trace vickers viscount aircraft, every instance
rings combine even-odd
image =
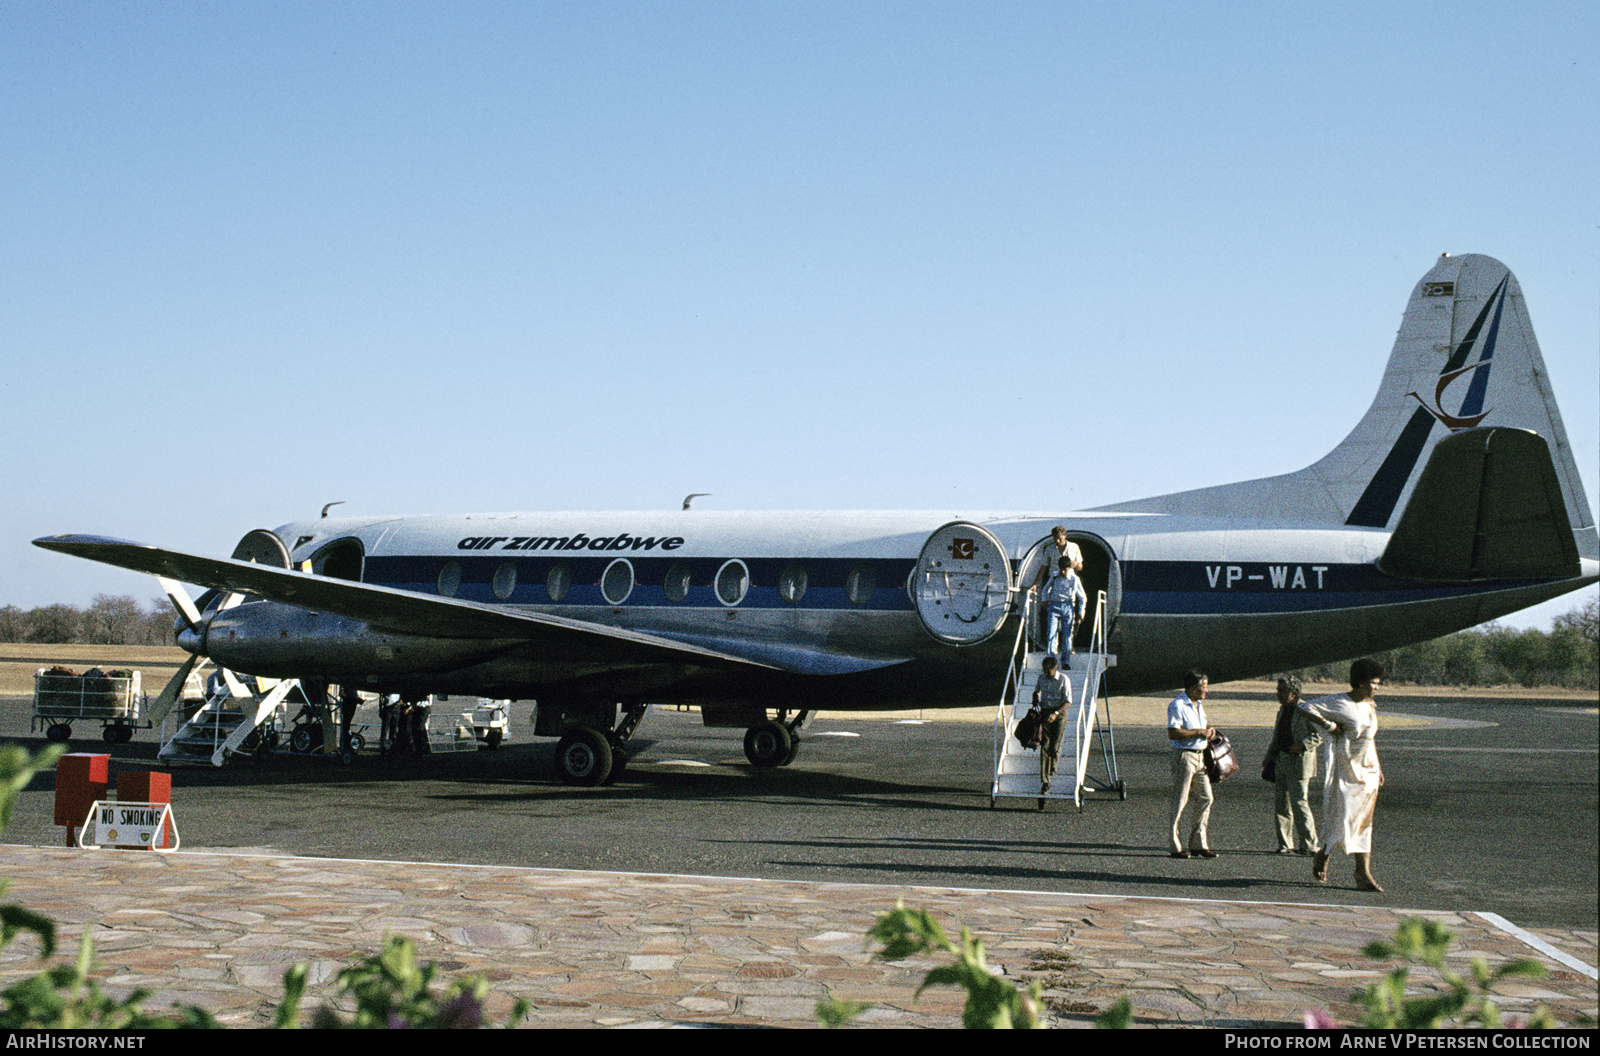
[[[1113,692],[1176,687],[1183,669],[1200,663],[1217,682],[1347,658],[1452,633],[1598,581],[1600,543],[1516,278],[1488,256],[1443,256],[1415,286],[1375,400],[1352,433],[1322,460],[1295,473],[1072,512],[611,512],[318,518],[247,533],[230,559],[205,558],[97,536],[65,535],[35,540],[39,546],[212,589],[195,604],[172,582],[183,648],[239,673],[320,680],[419,698],[433,692],[537,700],[537,734],[562,736],[557,768],[571,784],[603,782],[626,758],[625,744],[649,702],[698,703],[708,725],[747,728],[746,753],[759,766],[791,761],[799,723],[810,711],[965,705],[994,695],[1006,671],[1022,598],[1054,525],[1064,524],[1083,552],[1090,597],[1103,590]]]

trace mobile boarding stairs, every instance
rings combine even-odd
[[[188,720],[180,724],[170,738],[166,737],[167,717],[174,706],[184,699],[194,699],[182,688],[178,688],[170,701],[164,696],[152,710],[152,719],[161,725],[163,743],[157,758],[168,766],[204,766],[221,767],[234,754],[252,754],[275,747],[275,737],[271,734],[270,720],[284,709],[287,697],[300,683],[293,679],[276,682],[264,693],[252,692],[232,671],[221,669],[225,687],[218,694],[206,697]],[[191,674],[190,679],[198,683],[198,675]]]
[[[1015,727],[1030,709],[1047,653],[1037,646],[1038,599],[1028,594],[994,723],[993,781],[990,800],[991,809],[1000,797],[1036,799],[1041,810],[1047,800],[1071,800],[1081,812],[1085,792],[1108,792],[1126,800],[1126,787],[1118,773],[1109,698],[1105,688],[1104,673],[1116,664],[1116,656],[1105,653],[1106,592],[1100,590],[1088,651],[1073,651],[1067,671],[1070,698],[1061,721],[1065,724],[1056,771],[1048,793],[1041,793],[1041,749],[1025,749],[1014,736]],[[1091,763],[1097,747],[1099,758],[1096,768],[1103,776],[1091,775]],[[1103,721],[1098,706],[1102,700],[1104,709]]]

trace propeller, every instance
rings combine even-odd
[[[203,656],[191,655],[177,670],[147,711],[147,718],[157,726],[166,718],[182,695],[187,679],[196,666],[207,661]]]

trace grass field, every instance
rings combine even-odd
[[[38,668],[59,665],[68,667],[80,674],[91,667],[114,668],[135,668],[142,672],[145,692],[154,696],[189,656],[178,647],[69,645],[51,644],[25,644],[0,644],[0,696],[33,696],[33,675]]]

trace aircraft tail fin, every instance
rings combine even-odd
[[[1596,557],[1594,523],[1517,279],[1499,260],[1475,255],[1442,256],[1413,290],[1376,397],[1359,423],[1331,453],[1299,472],[1114,505],[1107,510],[1179,514],[1240,516],[1394,529],[1436,445],[1456,433],[1482,426],[1529,430],[1546,441],[1565,514],[1586,557]]]

